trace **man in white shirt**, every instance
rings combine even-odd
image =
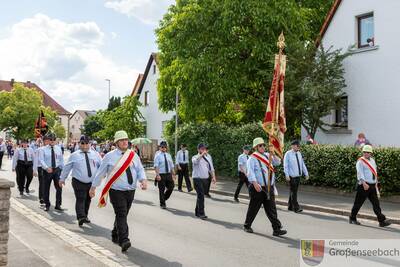
[[[188,192],[190,192],[193,190],[189,176],[189,151],[187,150],[187,146],[184,144],[181,145],[181,150],[178,151],[176,157],[176,164],[178,171],[178,191],[182,192],[183,177],[185,181]]]

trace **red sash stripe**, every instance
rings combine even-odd
[[[136,154],[132,151],[131,151],[127,159],[123,164],[119,170],[111,177],[104,187],[101,194],[99,202],[99,207],[103,207],[106,206],[106,197],[108,193],[111,188],[112,184],[124,173],[129,166],[131,162],[135,155]]]
[[[371,165],[369,161],[362,157],[360,157],[359,160],[361,160],[370,170],[375,177],[378,178],[378,175],[376,169]]]
[[[264,157],[263,157],[256,153],[253,153],[251,156],[257,159],[258,160],[259,160],[267,166],[270,171],[275,172],[275,169],[274,168],[269,161],[269,160]]]

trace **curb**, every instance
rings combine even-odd
[[[328,214],[338,215],[346,217],[350,216],[351,212],[347,210],[339,209],[309,204],[300,204],[303,210],[315,211]],[[365,219],[374,221],[378,221],[374,214],[363,213],[358,213],[357,218],[361,219]],[[225,196],[234,197],[234,193],[226,191],[218,190],[210,188],[210,192],[220,195]],[[386,217],[392,224],[396,224],[400,225],[400,218]],[[276,199],[276,205],[287,206],[287,201],[280,199]],[[244,194],[240,194],[238,198],[249,200],[249,196]],[[148,179],[150,181],[155,181],[152,178]],[[186,187],[185,183],[182,187]]]

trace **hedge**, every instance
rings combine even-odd
[[[237,172],[237,157],[241,153],[243,145],[252,144],[252,140],[256,137],[266,137],[260,124],[254,123],[248,124],[238,127],[230,127],[226,125],[211,123],[206,123],[197,124],[186,124],[180,127],[178,131],[178,136],[179,144],[186,143],[192,156],[197,153],[196,147],[198,143],[203,142],[209,145],[210,154],[212,155],[217,175],[231,177],[236,180]],[[355,165],[357,160],[361,155],[361,151],[357,148],[349,146],[329,145],[302,145],[301,151],[310,174],[310,181],[303,180],[303,183],[317,186],[330,187],[350,192],[354,190],[356,183],[356,172]],[[400,194],[400,149],[396,148],[375,148],[374,157],[377,163],[382,189],[381,193],[387,195]],[[277,176],[279,181],[284,181],[283,168],[281,165],[277,171]],[[174,137],[170,136],[166,138],[168,139],[171,148],[174,144]],[[285,147],[288,149],[289,145]]]

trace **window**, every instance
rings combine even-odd
[[[149,104],[149,91],[147,91],[145,92],[144,101],[144,106],[148,106]]]
[[[335,124],[334,126],[338,127],[342,127],[347,128],[348,126],[348,98],[347,96],[343,96],[343,98],[342,96],[339,104],[338,102],[338,107],[335,112]]]
[[[371,47],[375,45],[374,32],[374,17],[372,12],[371,14],[369,14],[357,17],[358,38],[358,48],[369,47]]]
[[[153,65],[153,74],[156,74],[156,65]]]

